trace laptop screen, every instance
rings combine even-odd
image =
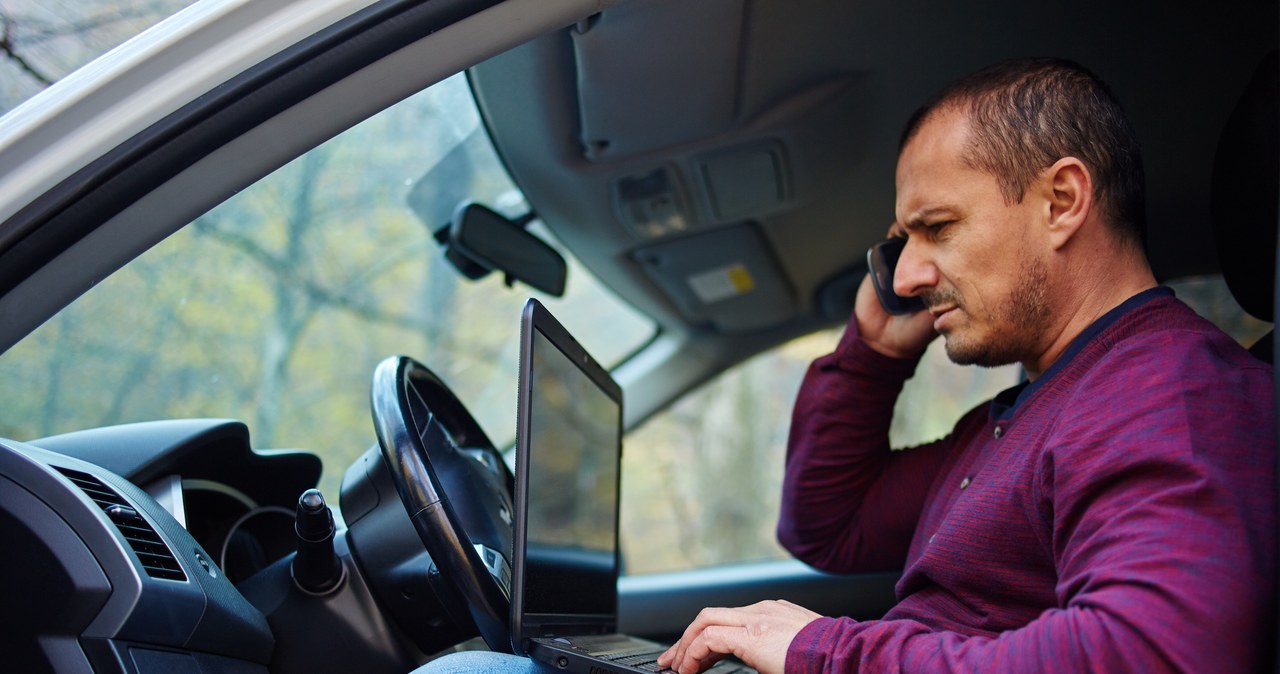
[[[531,299],[523,316],[516,466],[516,537],[513,564],[513,609],[515,640],[542,635],[580,634],[613,630],[617,599],[619,468],[621,447],[622,401],[620,388],[609,376],[541,305]]]

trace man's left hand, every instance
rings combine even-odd
[[[706,670],[727,655],[732,654],[762,674],[782,674],[790,643],[802,628],[821,616],[795,604],[781,600],[761,602],[744,608],[705,608],[686,630],[680,640],[658,659],[659,666],[668,667],[682,674],[695,674]]]

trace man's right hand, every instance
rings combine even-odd
[[[926,310],[907,315],[895,316],[886,312],[877,297],[869,275],[863,278],[855,299],[855,315],[860,336],[870,346],[879,353],[896,358],[917,358],[938,334],[933,328],[934,317]],[[903,235],[895,223],[890,229],[890,236]]]

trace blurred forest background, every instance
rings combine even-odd
[[[491,277],[477,283],[465,281],[444,262],[431,236],[464,197],[516,216],[529,208],[493,156],[463,78],[456,77],[406,100],[292,162],[193,222],[97,287],[1,357],[0,436],[23,440],[100,425],[173,417],[226,417],[247,423],[256,448],[303,448],[320,454],[326,465],[321,487],[333,502],[345,467],[375,442],[368,405],[369,377],[380,358],[399,353],[416,356],[448,381],[501,449],[514,439],[516,356],[519,309],[532,292]],[[629,433],[625,442],[622,511],[625,564],[631,573],[669,571],[786,557],[773,538],[791,405],[808,362],[832,350],[840,333],[837,327],[762,354],[691,393]],[[84,63],[187,4],[173,0],[0,0],[0,107],[6,112]],[[915,444],[939,437],[971,406],[1018,380],[1018,369],[959,368],[949,364],[938,343],[930,349],[898,405],[893,430],[895,446]],[[571,263],[567,296],[541,299],[602,363],[615,365],[653,337],[653,326],[596,283],[589,272],[566,254]],[[1178,291],[1185,298],[1204,297],[1201,306],[1232,306],[1220,285],[1192,283]],[[1230,324],[1239,313],[1211,317]]]

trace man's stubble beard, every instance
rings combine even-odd
[[[984,340],[972,335],[944,334],[945,347],[948,357],[957,364],[996,367],[1029,359],[1036,349],[1050,314],[1048,298],[1048,268],[1040,258],[1031,258],[1022,261],[1018,280],[1006,303],[991,320],[994,332]],[[927,306],[955,304],[961,311],[968,312],[954,288],[924,295]]]

